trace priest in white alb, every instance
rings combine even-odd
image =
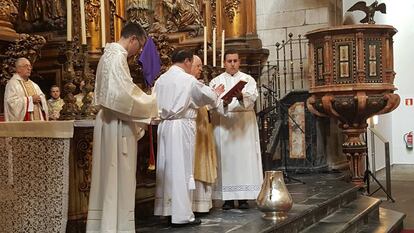
[[[192,66],[193,54],[186,50],[176,50],[172,56],[172,62],[174,63],[167,72],[160,76],[155,85],[155,89],[160,117],[161,121],[158,127],[158,143],[156,171],[156,194],[154,214],[158,216],[171,216],[171,222],[173,226],[195,225],[201,223],[200,219],[196,219],[192,210],[192,203],[191,196],[192,192],[195,188],[195,183],[193,173],[193,164],[195,144],[195,121],[197,114],[197,109],[205,105],[217,106],[218,96],[224,91],[223,87],[219,86],[214,90],[198,81],[190,74]]]
[[[239,54],[234,50],[228,50],[224,56],[224,60],[225,72],[210,81],[210,86],[212,87],[223,84],[226,92],[242,80],[247,82],[242,90],[234,93],[234,97],[228,100],[222,101],[222,103],[212,115],[212,121],[217,148],[218,164],[218,176],[216,184],[213,188],[213,199],[225,200],[222,209],[227,210],[235,207],[234,201],[238,199],[238,209],[245,209],[250,208],[246,200],[255,200],[260,191],[263,179],[259,135],[254,106],[258,94],[255,80],[251,76],[239,71],[240,63]]]
[[[121,37],[118,42],[107,44],[97,67],[95,90],[95,102],[100,108],[95,121],[94,132],[92,166],[92,175],[86,232],[93,233],[135,233],[135,221],[134,217],[136,182],[137,150],[137,141],[145,134],[143,129],[137,122],[157,116],[156,98],[152,95],[148,95],[133,83],[126,58],[135,55],[142,47],[145,42],[146,34],[140,25],[128,22],[121,31]]]
[[[48,105],[44,94],[41,90],[38,85],[29,79],[32,69],[30,61],[25,58],[20,58],[16,60],[15,65],[16,72],[6,84],[4,96],[4,111],[5,121],[39,121],[48,120]]]

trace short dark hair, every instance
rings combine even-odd
[[[229,49],[225,51],[224,56],[224,60],[226,60],[226,56],[230,54],[237,54],[240,60],[240,55],[238,51],[234,49]]]
[[[139,38],[146,37],[146,33],[144,29],[137,23],[130,22],[125,25],[124,26],[121,31],[121,36],[124,38],[128,38],[132,36],[135,36]]]
[[[53,90],[51,89],[56,87],[59,88],[59,92],[60,91],[60,87],[57,85],[53,85],[50,87],[50,91]]]
[[[186,59],[192,60],[193,58],[193,52],[189,50],[185,49],[176,49],[172,54],[172,63],[183,63],[185,60]]]

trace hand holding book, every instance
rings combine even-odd
[[[242,94],[241,92],[244,87],[247,83],[246,81],[241,80],[231,88],[226,94],[221,97],[225,102],[230,102],[234,96],[235,97],[236,97],[239,101],[241,97],[242,99]]]

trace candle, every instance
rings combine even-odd
[[[105,16],[105,0],[101,0],[101,5],[100,9],[101,17],[101,44],[102,48],[105,47],[106,41],[106,33]]]
[[[225,45],[225,30],[223,30],[222,33],[221,49],[221,68],[224,68],[224,61]]]
[[[204,26],[204,52],[203,56],[204,54],[203,60],[204,58],[204,63],[202,64],[207,65],[207,28],[208,27]]]
[[[213,28],[213,67],[216,67],[216,28]]]
[[[83,44],[87,44],[86,41],[86,28],[85,11],[84,0],[80,0],[80,8],[81,24],[81,43]]]
[[[66,2],[67,14],[67,41],[72,41],[72,11],[71,0],[67,0]]]

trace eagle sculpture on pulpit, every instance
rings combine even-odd
[[[360,22],[362,23],[375,24],[374,17],[375,12],[378,11],[385,14],[386,12],[386,6],[384,3],[378,4],[378,1],[376,0],[371,5],[367,6],[366,2],[362,1],[360,1],[355,4],[349,9],[347,10],[350,12],[359,10],[365,12],[366,16]]]

